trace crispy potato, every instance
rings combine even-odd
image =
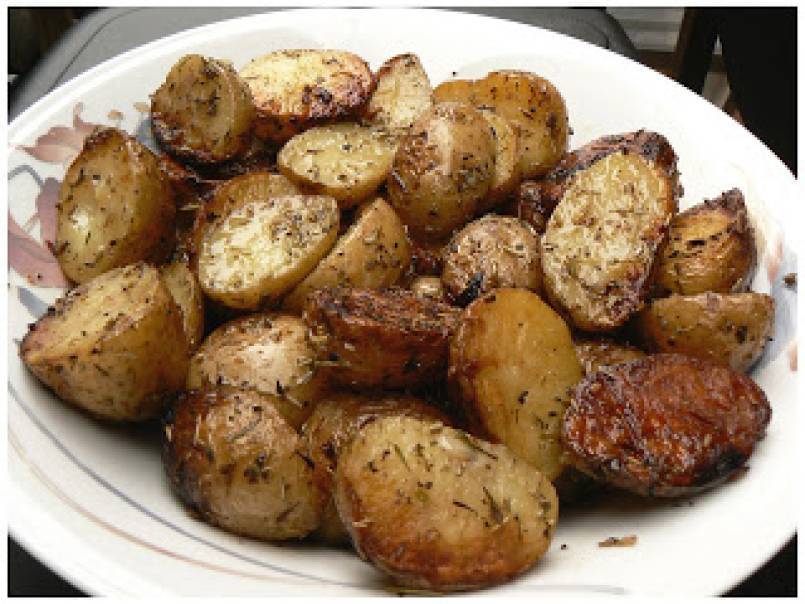
[[[708,293],[692,296],[673,295],[667,298],[655,300],[639,314],[636,321],[639,332],[648,349],[658,352],[674,352],[704,359],[729,366],[738,371],[746,371],[760,358],[773,331],[775,303],[773,298],[765,294],[748,292],[729,294]]]
[[[576,353],[585,376],[591,375],[606,366],[625,363],[644,358],[647,354],[636,347],[605,338],[578,339],[574,342]]]
[[[312,49],[276,51],[252,60],[240,72],[240,76],[250,87],[257,111],[255,132],[259,137],[272,142],[282,144],[296,134],[314,125],[358,116],[366,105],[376,85],[374,77],[366,62],[354,54],[345,51]]]
[[[195,350],[202,340],[204,333],[204,318],[205,310],[203,293],[195,275],[185,262],[176,261],[160,267],[160,275],[168,290],[182,313],[184,331],[191,351]]]
[[[382,127],[396,134],[401,134],[408,130],[419,115],[430,109],[433,104],[432,85],[417,55],[408,53],[390,58],[381,66],[376,75],[377,84],[367,106],[365,119],[368,123]]]
[[[447,362],[448,337],[457,318],[458,310],[448,305],[417,297],[410,291],[399,289],[378,290],[338,288],[313,292],[307,299],[304,316],[319,350],[320,364],[331,380],[343,386],[361,388],[398,388],[424,386],[443,378]]]
[[[564,417],[562,435],[575,466],[583,471],[617,486],[642,495],[667,497],[691,494],[711,487],[726,479],[742,467],[751,454],[757,441],[763,437],[771,415],[771,408],[762,390],[749,378],[728,368],[683,355],[657,354],[631,363],[609,366],[583,380],[578,386]]]
[[[438,241],[449,236],[453,229],[461,226],[472,218],[490,189],[495,172],[495,143],[491,128],[481,112],[469,106],[458,103],[440,103],[419,117],[408,134],[401,139],[387,184],[390,202],[414,237],[427,241]]]
[[[489,123],[492,129],[496,148],[493,178],[487,195],[479,205],[479,210],[483,212],[491,209],[505,201],[515,190],[520,183],[521,177],[520,157],[521,159],[520,130],[516,128],[512,122],[488,109],[483,109],[482,113]]]
[[[312,128],[290,139],[279,152],[277,159],[279,170],[305,191],[334,197],[342,208],[352,207],[373,195],[386,179],[390,172],[396,149],[396,140],[386,132],[354,123],[339,123]]]
[[[558,90],[547,80],[530,72],[510,70],[489,72],[485,78],[475,81],[447,81],[435,88],[434,97],[437,103],[448,101],[464,102],[476,107],[483,107],[508,120],[516,127],[520,141],[520,171],[523,178],[536,178],[548,172],[566,151],[569,132],[567,111],[564,100]]]
[[[239,206],[206,230],[202,239],[198,259],[198,277],[204,292],[210,297],[231,308],[253,310],[279,299],[307,276],[330,250],[336,241],[340,216],[334,198],[324,196],[290,195],[252,201]]]
[[[266,397],[253,391],[224,387],[209,390],[188,392],[176,403],[163,428],[163,463],[173,487],[183,502],[207,522],[237,534],[264,540],[283,540],[303,537],[318,526],[324,502],[313,482],[313,463],[306,455],[299,436]]]
[[[32,326],[20,345],[20,356],[31,372],[60,398],[100,418],[121,421],[139,421],[157,416],[167,401],[183,389],[188,367],[189,348],[182,324],[182,314],[156,269],[143,263],[112,270],[72,290],[59,300]]]
[[[221,326],[208,336],[191,360],[187,380],[187,389],[199,389],[216,385],[229,385],[271,396],[275,407],[290,425],[298,429],[310,415],[318,401],[327,391],[325,380],[315,364],[315,351],[308,337],[306,324],[298,317],[271,313],[251,315],[233,320]]]
[[[61,187],[57,209],[57,230],[54,252],[64,273],[72,282],[83,283],[109,270],[141,261],[159,263],[168,258],[174,246],[176,210],[171,186],[160,170],[157,157],[137,140],[118,129],[99,127],[86,139],[82,150],[68,169]]]
[[[382,288],[395,285],[408,268],[411,260],[411,248],[404,225],[389,204],[380,197],[360,208],[354,222],[345,234],[341,236],[327,256],[319,262],[315,269],[283,299],[283,308],[300,314],[307,295],[313,290],[336,286],[345,287]]]
[[[333,480],[339,454],[344,446],[365,426],[379,418],[393,416],[407,416],[450,424],[450,420],[442,411],[411,395],[339,393],[325,399],[318,404],[302,430],[302,436],[307,456],[314,462],[314,481],[329,502],[322,516],[322,521],[316,532],[317,538],[330,543],[349,543],[349,535],[340,518],[332,498]]]
[[[439,423],[407,417],[391,417],[376,420],[358,433],[340,455],[335,477],[335,500],[340,515],[358,552],[401,585],[439,591],[471,589],[501,583],[526,570],[538,561],[548,549],[558,518],[558,503],[553,486],[539,471],[516,457],[504,446],[490,444]]]
[[[641,131],[596,140],[566,158],[545,179],[545,194],[560,200],[552,214],[541,242],[541,254],[545,291],[552,304],[563,311],[578,329],[595,332],[610,331],[622,325],[642,307],[649,290],[651,272],[657,250],[665,239],[668,226],[676,209],[679,190],[675,153],[663,136],[653,133]]]
[[[440,277],[424,276],[419,276],[412,281],[409,288],[417,297],[422,297],[431,299],[438,302],[446,302],[447,298],[445,290]]]
[[[249,87],[237,74],[230,63],[190,53],[181,59],[170,70],[165,81],[151,97],[151,116],[153,133],[160,145],[174,155],[192,162],[213,163],[229,160],[245,153],[251,143],[251,132],[255,111]]]
[[[541,287],[541,274],[539,258],[539,243],[537,235],[529,225],[514,217],[487,215],[466,226],[455,234],[447,245],[443,256],[444,268],[441,278],[448,299],[461,306],[465,306],[482,294],[498,288],[523,288],[539,291]]]
[[[489,439],[505,444],[516,455],[533,465],[551,481],[560,474],[565,464],[559,439],[562,415],[568,402],[570,391],[581,378],[581,370],[567,325],[557,314],[534,293],[523,289],[499,289],[476,300],[465,309],[459,326],[450,342],[448,379],[453,397],[462,404],[475,432]]]
[[[658,254],[655,282],[655,293],[659,298],[673,293],[693,295],[710,291],[725,293],[743,291],[748,287],[754,272],[757,254],[753,230],[751,226],[742,193],[735,188],[714,199],[706,201],[674,216],[669,228],[669,239]]]

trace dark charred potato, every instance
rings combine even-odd
[[[751,455],[758,440],[762,439],[771,416],[771,409],[764,393],[750,378],[729,368],[683,355],[658,354],[630,363],[606,367],[583,380],[576,389],[564,418],[562,435],[574,465],[581,470],[614,485],[644,496],[674,497],[695,493],[718,484],[740,469]]]
[[[448,337],[457,320],[458,310],[448,305],[421,298],[406,290],[333,289],[315,291],[307,299],[304,316],[319,350],[319,365],[336,384],[359,388],[397,388],[423,386],[442,379],[447,366]]]

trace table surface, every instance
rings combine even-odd
[[[9,120],[13,119],[34,102],[58,86],[94,66],[125,51],[159,38],[184,30],[217,21],[272,10],[264,8],[233,8],[219,9],[195,7],[191,10],[179,8],[120,8],[99,10],[84,19],[66,35],[32,71],[15,84],[9,99]],[[601,9],[523,8],[469,8],[460,10],[518,21],[566,34],[614,51],[636,60],[637,52],[620,25]],[[10,538],[8,542],[8,596],[79,596],[83,593],[53,573]],[[777,555],[752,576],[725,595],[730,596],[794,596],[797,592],[797,540],[795,536]]]

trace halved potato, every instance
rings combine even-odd
[[[219,386],[214,389],[188,392],[176,403],[163,428],[163,464],[173,487],[181,499],[205,521],[237,534],[270,541],[302,538],[318,526],[324,502],[313,482],[313,463],[306,455],[299,436],[265,396],[252,391]]]
[[[491,126],[496,145],[494,172],[490,188],[486,196],[479,205],[479,211],[483,212],[491,209],[505,201],[519,185],[521,177],[521,169],[520,160],[521,156],[520,131],[510,120],[485,108],[482,113]]]
[[[289,140],[280,151],[277,157],[278,168],[288,178],[306,191],[334,197],[342,208],[349,208],[365,200],[376,192],[390,172],[396,149],[396,140],[385,131],[360,125],[356,123],[340,123],[311,128]]]
[[[68,169],[61,187],[57,209],[57,229],[54,253],[64,273],[72,282],[83,283],[109,270],[141,261],[160,263],[168,258],[174,246],[176,211],[173,192],[168,181],[161,171],[156,156],[138,141],[119,129],[99,127],[84,141],[83,149]]]
[[[240,76],[249,85],[257,111],[255,133],[261,138],[281,144],[300,132],[316,124],[358,116],[368,101],[375,86],[375,79],[366,62],[355,54],[344,51],[317,49],[297,49],[276,51],[254,59],[241,69]]]
[[[534,293],[523,289],[498,289],[478,299],[465,309],[457,330],[451,340],[448,378],[453,396],[463,405],[474,429],[478,434],[507,446],[513,453],[531,464],[552,481],[560,474],[565,465],[559,440],[563,413],[568,403],[571,390],[581,378],[581,370],[568,327],[562,319]]]
[[[251,315],[233,320],[219,327],[209,335],[191,359],[187,380],[187,389],[199,389],[216,385],[228,385],[272,396],[273,404],[290,425],[298,429],[303,424],[327,389],[322,375],[316,366],[316,352],[308,337],[307,326],[299,317],[271,313]]]
[[[189,347],[182,323],[182,314],[156,269],[143,263],[112,270],[70,291],[33,324],[20,345],[20,356],[32,373],[63,400],[104,419],[123,421],[138,421],[158,416],[166,402],[183,389],[188,367]]]
[[[307,295],[312,291],[336,286],[345,287],[382,288],[395,285],[408,268],[411,260],[411,248],[404,225],[389,204],[381,197],[360,207],[354,222],[315,269],[283,299],[283,308],[297,313],[301,312]]]
[[[248,202],[231,211],[221,220],[206,230],[201,242],[198,260],[198,274],[201,285],[207,295],[229,307],[240,309],[256,309],[265,304],[278,300],[301,281],[331,249],[336,240],[340,216],[337,204],[333,198],[324,196],[290,195]]]
[[[184,331],[187,337],[189,347],[191,351],[196,349],[203,339],[204,331],[204,317],[205,311],[203,293],[196,277],[185,262],[175,261],[167,265],[160,267],[160,275],[182,314]]]
[[[383,127],[396,134],[401,134],[408,130],[419,115],[430,109],[433,104],[432,85],[417,55],[409,53],[392,57],[381,66],[376,75],[377,84],[366,108],[366,122]]]
[[[585,376],[595,373],[604,367],[634,361],[645,357],[646,353],[636,347],[605,338],[584,338],[575,341],[575,348]]]
[[[738,371],[746,371],[760,358],[773,331],[775,306],[773,298],[765,294],[747,292],[727,294],[708,293],[691,296],[673,295],[667,298],[655,300],[637,316],[637,327],[648,349],[658,352],[675,352],[709,360],[713,362],[729,366]]]
[[[151,97],[151,115],[153,132],[160,145],[174,155],[193,162],[204,163],[214,163],[229,160],[244,153],[251,143],[253,122],[255,111],[249,87],[237,74],[230,63],[190,53],[181,59],[170,70],[165,81]]]
[[[558,519],[558,501],[552,484],[530,465],[514,456],[505,446],[486,443],[440,423],[408,417],[389,417],[375,420],[358,433],[340,455],[335,476],[335,500],[340,515],[359,554],[389,575],[400,585],[439,591],[472,589],[501,583],[528,569],[542,557],[549,547]]]

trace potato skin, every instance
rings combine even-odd
[[[556,526],[558,507],[555,490],[547,479],[528,464],[518,459],[504,446],[490,444],[436,422],[406,417],[389,417],[372,422],[356,435],[340,456],[335,478],[336,505],[358,553],[403,586],[439,591],[467,590],[501,583],[523,572],[539,560],[548,548]]]
[[[517,218],[493,215],[487,215],[474,221],[455,233],[445,248],[443,255],[444,267],[441,278],[448,299],[459,306],[465,306],[482,294],[498,288],[523,288],[537,291],[541,290],[541,275],[538,237],[530,226]]]
[[[729,294],[706,293],[693,296],[673,295],[667,298],[655,300],[637,316],[636,325],[647,349],[657,352],[673,352],[693,356],[729,366],[736,370],[745,372],[760,358],[773,331],[775,303],[773,298],[765,294],[748,292]]]
[[[668,240],[658,254],[654,291],[656,297],[663,297],[673,293],[691,295],[709,292],[725,293],[744,291],[748,287],[754,272],[757,254],[753,228],[750,223],[743,195],[738,189],[731,189],[715,199],[708,200],[674,216],[669,228]]]
[[[312,462],[306,457],[298,433],[289,426],[267,398],[255,392],[225,387],[210,390],[186,392],[177,402],[166,419],[163,428],[163,465],[174,489],[181,499],[205,521],[236,534],[266,540],[284,540],[304,537],[318,525],[323,503],[313,483]]]
[[[20,346],[20,356],[31,372],[61,399],[102,419],[121,421],[140,421],[158,416],[166,402],[183,389],[188,366],[189,347],[182,323],[182,314],[156,269],[143,263],[112,270],[70,291],[30,328]]]
[[[442,411],[420,399],[409,395],[384,393],[371,394],[342,392],[327,397],[318,404],[301,431],[307,455],[314,463],[314,481],[329,502],[324,511],[321,524],[316,531],[316,536],[327,543],[344,544],[349,542],[349,535],[340,518],[332,498],[333,482],[339,454],[354,436],[368,424],[382,417],[405,416],[441,422],[449,426],[452,422]]]
[[[304,316],[318,349],[319,365],[334,383],[350,388],[399,388],[425,386],[443,379],[447,363],[448,339],[457,318],[458,310],[451,306],[415,296],[412,292],[396,288],[381,290],[336,288],[315,291],[307,299]]]
[[[233,320],[219,327],[208,336],[191,359],[187,379],[187,389],[199,389],[219,385],[226,385],[254,391],[272,397],[274,406],[291,426],[298,430],[309,416],[320,399],[328,391],[324,377],[316,367],[316,351],[308,338],[307,327],[299,317],[274,313],[251,315]]]
[[[533,181],[529,180],[521,183],[517,190],[514,201],[512,213],[532,226],[539,235],[544,234],[551,214],[560,200],[560,196],[545,194],[546,187],[544,181]]]
[[[564,418],[562,435],[574,465],[581,470],[614,485],[644,496],[670,497],[686,495],[713,487],[740,469],[752,453],[757,442],[763,437],[771,415],[771,409],[764,393],[750,378],[726,367],[679,354],[657,354],[630,363],[606,367],[583,380],[577,387]]]
[[[65,275],[73,282],[83,283],[109,270],[142,261],[158,264],[168,258],[175,242],[175,220],[176,210],[172,188],[160,169],[156,156],[138,141],[121,130],[114,128],[98,127],[87,138],[81,151],[69,168],[62,183],[57,208],[57,229],[54,253]]]
[[[644,358],[647,354],[634,346],[606,338],[587,338],[583,339],[577,339],[574,343],[577,355],[585,376],[589,376],[606,366],[625,363]]]
[[[442,241],[456,228],[467,222],[473,217],[489,190],[494,175],[495,145],[491,128],[479,110],[459,103],[439,103],[418,118],[407,135],[401,139],[387,183],[389,200],[414,237],[427,241]]]

